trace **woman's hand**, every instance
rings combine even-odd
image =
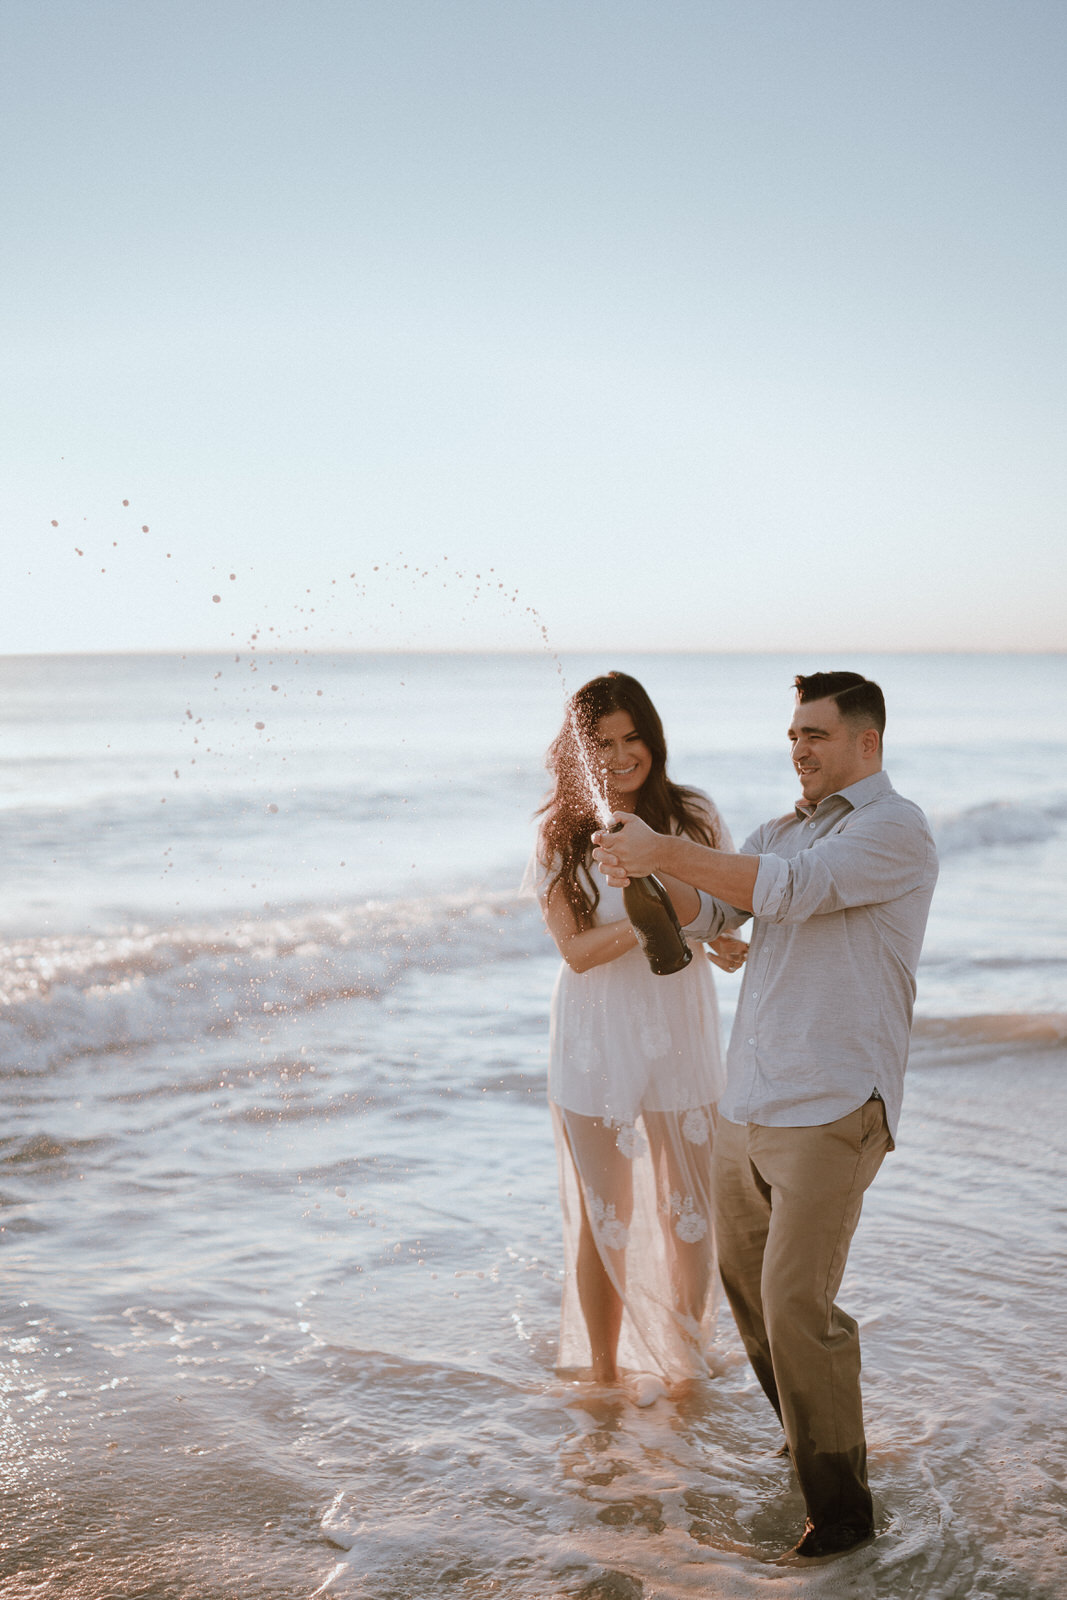
[[[730,935],[721,935],[707,945],[708,957],[717,966],[727,972],[734,972],[740,969],[747,957],[749,947],[747,942],[737,939]]]

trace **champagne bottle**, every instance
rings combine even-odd
[[[692,960],[692,952],[687,943],[667,891],[654,875],[632,878],[623,891],[624,907],[653,973],[657,975],[669,975],[681,970]]]
[[[692,960],[692,952],[688,945],[667,891],[654,875],[631,878],[623,893],[624,907],[654,975],[670,975],[683,969]]]

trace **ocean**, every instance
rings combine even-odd
[[[876,1596],[881,1600],[1046,1600],[1067,1594],[1067,1435],[1061,1377],[1067,1330],[1063,1237],[1067,1083],[1067,656],[640,656],[283,654],[245,650],[226,655],[0,658],[0,1093],[0,1495],[0,1587],[6,1600],[307,1600],[314,1595],[382,1600],[653,1600]],[[664,715],[674,777],[712,792],[738,840],[796,796],[785,736],[794,673],[844,665],[878,678],[888,695],[887,771],[931,815],[943,863],[920,973],[914,1044],[898,1144],[869,1193],[840,1299],[861,1322],[870,1467],[882,1537],[849,1560],[800,1574],[770,1564],[799,1534],[804,1514],[770,1414],[723,1310],[711,1380],[645,1410],[557,1379],[554,1369],[562,1260],[554,1157],[545,1094],[548,1004],[558,959],[521,884],[565,687],[615,666],[639,676]],[[716,975],[727,1030],[740,980]]]

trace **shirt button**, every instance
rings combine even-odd
[[[810,821],[807,825],[810,830],[814,829],[816,825],[814,821]]]
[[[760,993],[759,989],[755,989],[753,992],[753,998],[758,998]]]
[[[747,1041],[748,1045],[753,1046],[756,1044],[756,1040],[754,1036],[749,1037]]]

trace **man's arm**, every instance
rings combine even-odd
[[[919,810],[904,803],[891,808],[870,806],[851,814],[840,829],[788,860],[771,854],[763,856],[756,896],[759,916],[780,923],[799,923],[811,917],[856,907],[884,905],[924,886],[932,888],[937,876],[936,851],[927,825]]]
[[[618,831],[597,833],[593,835],[594,855],[610,884],[624,888],[630,878],[655,873],[666,873],[739,909],[751,912],[759,862],[757,857],[712,849],[683,836],[657,834],[640,819],[628,813],[618,813],[615,820],[622,824]]]

